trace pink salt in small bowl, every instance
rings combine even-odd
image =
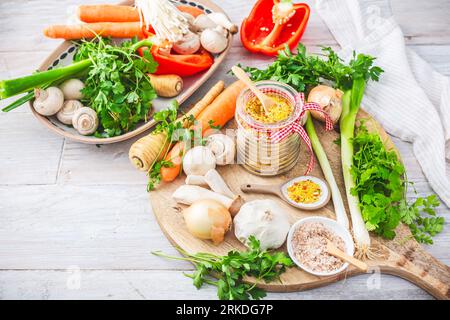
[[[343,263],[343,265],[336,269],[328,272],[320,272],[312,270],[305,265],[302,261],[299,261],[294,251],[293,244],[293,240],[294,234],[301,225],[308,223],[320,223],[331,233],[339,237],[343,240],[345,248],[344,252],[351,256],[353,256],[355,248],[354,247],[354,243],[351,235],[349,231],[341,225],[336,222],[335,220],[323,217],[317,216],[313,216],[311,217],[303,218],[292,225],[288,234],[287,243],[287,247],[288,253],[291,258],[298,267],[303,270],[311,274],[318,276],[329,276],[337,274],[343,271],[350,265],[346,262]]]

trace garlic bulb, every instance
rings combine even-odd
[[[343,94],[343,92],[338,89],[323,85],[319,85],[310,90],[308,97],[308,102],[314,102],[318,104],[329,116],[335,125],[337,123],[340,117],[342,110],[342,106],[341,102]],[[325,119],[322,113],[315,111],[310,111],[313,118],[314,118],[325,123]]]
[[[191,234],[198,238],[206,240],[206,239],[210,239],[217,245],[223,242],[225,234],[229,230],[232,220],[230,213],[223,205],[218,202],[213,200],[205,199],[206,200],[201,200],[194,203],[188,208],[183,211],[184,218],[187,228]]]
[[[58,120],[63,123],[68,125],[72,125],[72,121],[74,113],[79,109],[83,107],[82,103],[80,101],[76,100],[69,100],[65,101],[62,108],[60,109],[56,115]]]
[[[187,151],[183,159],[183,169],[186,175],[205,175],[209,169],[215,169],[216,165],[216,160],[214,155],[210,149],[206,147],[202,146],[197,146]]]
[[[220,166],[234,163],[236,151],[236,146],[233,138],[223,134],[214,134],[207,137],[206,147],[210,149],[214,155],[216,159],[216,164]]]
[[[248,238],[252,235],[260,241],[260,245],[262,250],[279,248],[285,241],[290,228],[290,224],[288,220],[288,216],[284,209],[278,205],[274,200],[254,200],[243,205],[238,213],[234,218],[235,235],[242,243],[247,244]]]
[[[46,89],[34,89],[35,99],[33,103],[33,106],[37,113],[46,116],[50,116],[55,114],[62,108],[64,101],[64,97],[62,92],[59,88],[55,87],[50,87]]]
[[[99,122],[98,117],[95,111],[88,107],[82,107],[75,112],[72,121],[73,126],[80,134],[85,135],[91,135],[97,130]]]

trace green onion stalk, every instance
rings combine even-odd
[[[355,181],[351,173],[351,168],[353,164],[353,159],[354,151],[353,142],[356,118],[362,99],[366,85],[366,81],[362,78],[357,78],[353,80],[352,88],[344,93],[342,100],[342,113],[340,119],[341,141],[341,157],[345,189],[352,222],[352,228],[358,256],[362,258],[370,256],[370,251],[371,243],[369,233],[364,223],[361,211],[359,198],[357,192],[351,192],[355,185]]]
[[[308,113],[307,119],[305,124],[305,128],[311,141],[312,146],[320,165],[326,180],[330,188],[331,194],[336,216],[336,219],[338,223],[347,229],[349,229],[349,223],[346,211],[342,197],[338,186],[332,171],[331,166],[328,159],[325,151],[318,137],[310,114]]]
[[[85,59],[67,66],[51,70],[36,73],[31,75],[18,78],[0,81],[0,100],[4,99],[23,93],[27,93],[26,95],[15,101],[1,110],[4,112],[8,112],[18,107],[24,103],[34,98],[34,88],[45,88],[59,81],[64,80],[80,73],[96,62],[91,59]],[[151,47],[152,43],[149,39],[145,39],[136,43],[131,47],[134,51],[144,46]]]

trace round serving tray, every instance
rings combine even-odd
[[[94,136],[83,136],[77,133],[75,129],[58,121],[55,116],[47,117],[41,115],[36,112],[32,106],[32,100],[29,105],[33,113],[40,122],[46,127],[57,134],[74,141],[89,144],[107,144],[124,141],[136,136],[152,128],[156,123],[152,118],[147,122],[138,124],[134,130],[119,136],[108,138],[98,138]],[[169,99],[159,97],[152,101],[154,111],[158,111],[168,106],[170,100],[175,99],[181,104],[189,98],[215,71],[228,54],[232,45],[233,35],[229,34],[228,47],[220,54],[215,56],[214,64],[207,70],[203,72],[190,77],[183,77],[184,86],[183,90],[177,97]],[[65,41],[54,50],[39,67],[39,71],[43,71],[71,64],[76,47],[71,41]],[[217,12],[221,12],[226,14],[222,9],[211,1],[207,0],[197,0],[193,1],[179,0],[170,0],[174,3],[196,7],[202,10],[206,13]],[[118,4],[125,5],[132,5],[134,1],[123,1]]]
[[[444,299],[450,299],[450,268],[430,255],[412,237],[408,227],[401,225],[396,229],[397,237],[390,241],[371,235],[372,240],[381,250],[382,255],[378,259],[367,261],[372,273],[385,273],[395,275],[406,279],[421,287],[437,298]],[[150,192],[150,200],[154,213],[161,228],[171,243],[190,253],[205,252],[223,255],[232,250],[246,250],[244,246],[234,235],[234,230],[230,230],[226,235],[224,242],[217,246],[210,241],[206,241],[195,238],[187,230],[181,211],[185,206],[176,203],[172,198],[172,194],[180,185],[184,184],[184,174],[173,182],[161,185],[154,191]],[[313,211],[307,211],[294,208],[285,203],[276,196],[268,195],[242,193],[239,185],[247,183],[258,184],[279,185],[293,178],[304,174],[309,158],[304,143],[301,148],[299,160],[293,169],[287,173],[276,177],[262,177],[253,175],[239,165],[231,165],[217,168],[234,193],[238,194],[246,201],[269,198],[279,203],[289,214],[291,224],[302,218],[317,215],[335,219],[333,207],[331,200],[324,208]],[[305,290],[333,283],[362,273],[350,265],[346,270],[335,275],[322,277],[310,274],[298,268],[291,268],[281,275],[280,281],[276,281],[268,283],[258,283],[258,286],[269,291],[282,292]],[[323,124],[316,123],[316,129],[321,142],[326,152],[346,206],[345,192],[341,166],[340,147],[334,142],[340,135],[335,131],[325,132]],[[377,132],[388,149],[396,150],[394,145],[382,127],[364,111],[360,111],[357,117],[366,119],[365,125],[372,132]],[[320,166],[317,163],[311,175],[324,179]],[[286,244],[278,250],[286,251]],[[253,283],[254,279],[250,278],[246,281]],[[236,126],[232,120],[230,127]]]

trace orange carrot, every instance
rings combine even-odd
[[[205,13],[200,9],[195,7],[183,5],[176,6],[179,11],[191,14],[194,18]]]
[[[81,5],[78,7],[77,14],[80,20],[87,23],[106,22],[139,22],[140,20],[139,11],[135,8],[131,6],[117,5],[112,5],[105,4],[101,5]],[[182,12],[191,14],[194,18],[199,15],[205,13],[200,9],[195,7],[183,5],[180,5],[176,7]]]
[[[245,84],[240,81],[236,81],[228,87],[203,111],[200,114],[197,118],[197,120],[202,127],[202,134],[203,134],[210,129],[210,121],[215,126],[223,126],[234,117],[236,106],[236,100],[241,91],[245,88]],[[181,171],[182,157],[183,157],[185,142],[178,142],[169,152],[166,157],[165,160],[173,162],[173,167],[165,167],[161,168],[162,181],[169,182],[175,180]]]
[[[90,23],[99,22],[140,22],[139,12],[137,9],[131,6],[113,5],[104,4],[102,5],[81,5],[78,7],[77,14],[80,20],[84,22]]]
[[[144,37],[141,26],[139,22],[99,22],[97,23],[93,23],[78,25],[54,25],[49,27],[44,30],[44,35],[51,38],[59,38],[69,40],[75,40],[85,38],[93,38],[97,34],[105,37],[124,38],[131,38],[135,36]]]

